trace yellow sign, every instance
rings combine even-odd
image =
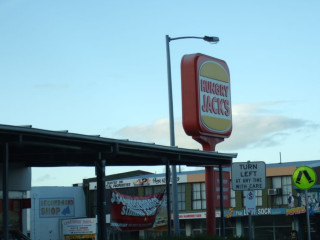
[[[312,168],[305,166],[301,166],[295,170],[292,176],[293,184],[294,182],[295,186],[302,190],[306,190],[311,188],[315,183],[317,179],[316,173],[315,172]]]
[[[96,239],[96,235],[94,234],[77,234],[75,235],[65,235],[65,240],[94,240]]]

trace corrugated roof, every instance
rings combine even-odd
[[[32,128],[32,126],[22,126],[0,125],[0,140],[2,144],[9,143],[9,158],[10,162],[22,162],[27,166],[31,167],[62,166],[94,166],[97,159],[101,158],[106,160],[106,166],[132,166],[163,165],[169,162],[170,165],[186,165],[190,166],[207,165],[228,165],[232,163],[232,159],[237,157],[237,154],[229,154],[186,149],[131,141],[114,139],[97,136],[85,135],[73,133],[66,131],[54,131]]]

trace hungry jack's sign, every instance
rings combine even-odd
[[[230,88],[230,75],[228,67],[225,61],[201,54],[193,54],[189,55],[185,55],[182,59],[181,64],[182,92],[182,103],[183,125],[185,131],[188,135],[195,136],[203,135],[224,138],[229,137],[232,131],[231,93]]]

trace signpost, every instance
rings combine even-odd
[[[309,189],[316,183],[317,177],[315,171],[311,168],[307,166],[301,166],[295,170],[292,176],[293,184],[294,182],[295,186],[302,190],[305,190],[305,195],[307,200],[308,193],[308,189]],[[307,222],[308,236],[308,240],[311,240],[310,225],[310,219],[309,214],[308,201],[306,201],[306,210]]]
[[[246,196],[245,200],[246,210],[248,212],[249,220],[249,240],[253,240],[252,231],[252,211],[254,214],[256,207],[256,201],[255,190],[261,190],[266,188],[266,168],[265,163],[261,161],[253,162],[247,161],[249,162],[243,162],[233,163],[231,172],[232,174],[232,189],[235,191],[244,191],[245,196]]]
[[[261,161],[253,162],[247,161],[249,162],[243,162],[233,163],[232,166],[232,189],[235,191],[239,190],[243,191],[248,190],[261,190],[266,188],[266,168],[265,163]]]

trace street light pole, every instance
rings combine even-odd
[[[168,85],[169,116],[170,138],[170,146],[173,147],[175,146],[174,123],[173,105],[172,88],[171,71],[170,50],[169,44],[170,40],[170,36],[166,35],[166,41],[167,63]],[[180,234],[180,227],[178,210],[177,195],[178,197],[177,190],[177,179],[176,166],[172,164],[171,168],[172,176],[172,194],[173,218],[174,234],[177,236],[181,235]],[[171,216],[168,216],[168,219],[170,225],[171,223]]]
[[[212,37],[208,36],[200,37],[190,36],[171,38],[167,35],[166,36],[166,42],[167,64],[168,86],[169,113],[169,117],[170,137],[170,146],[173,147],[175,146],[174,123],[173,105],[172,88],[171,68],[170,53],[170,47],[169,45],[170,41],[184,39],[201,39],[208,42],[212,43],[216,43],[220,40],[219,39],[218,37]],[[179,222],[178,203],[177,177],[176,166],[172,164],[171,168],[172,174],[172,184],[173,216],[174,234],[177,236],[181,235],[180,234],[180,226]],[[170,225],[171,220],[169,215],[169,220],[168,218],[168,220]]]

